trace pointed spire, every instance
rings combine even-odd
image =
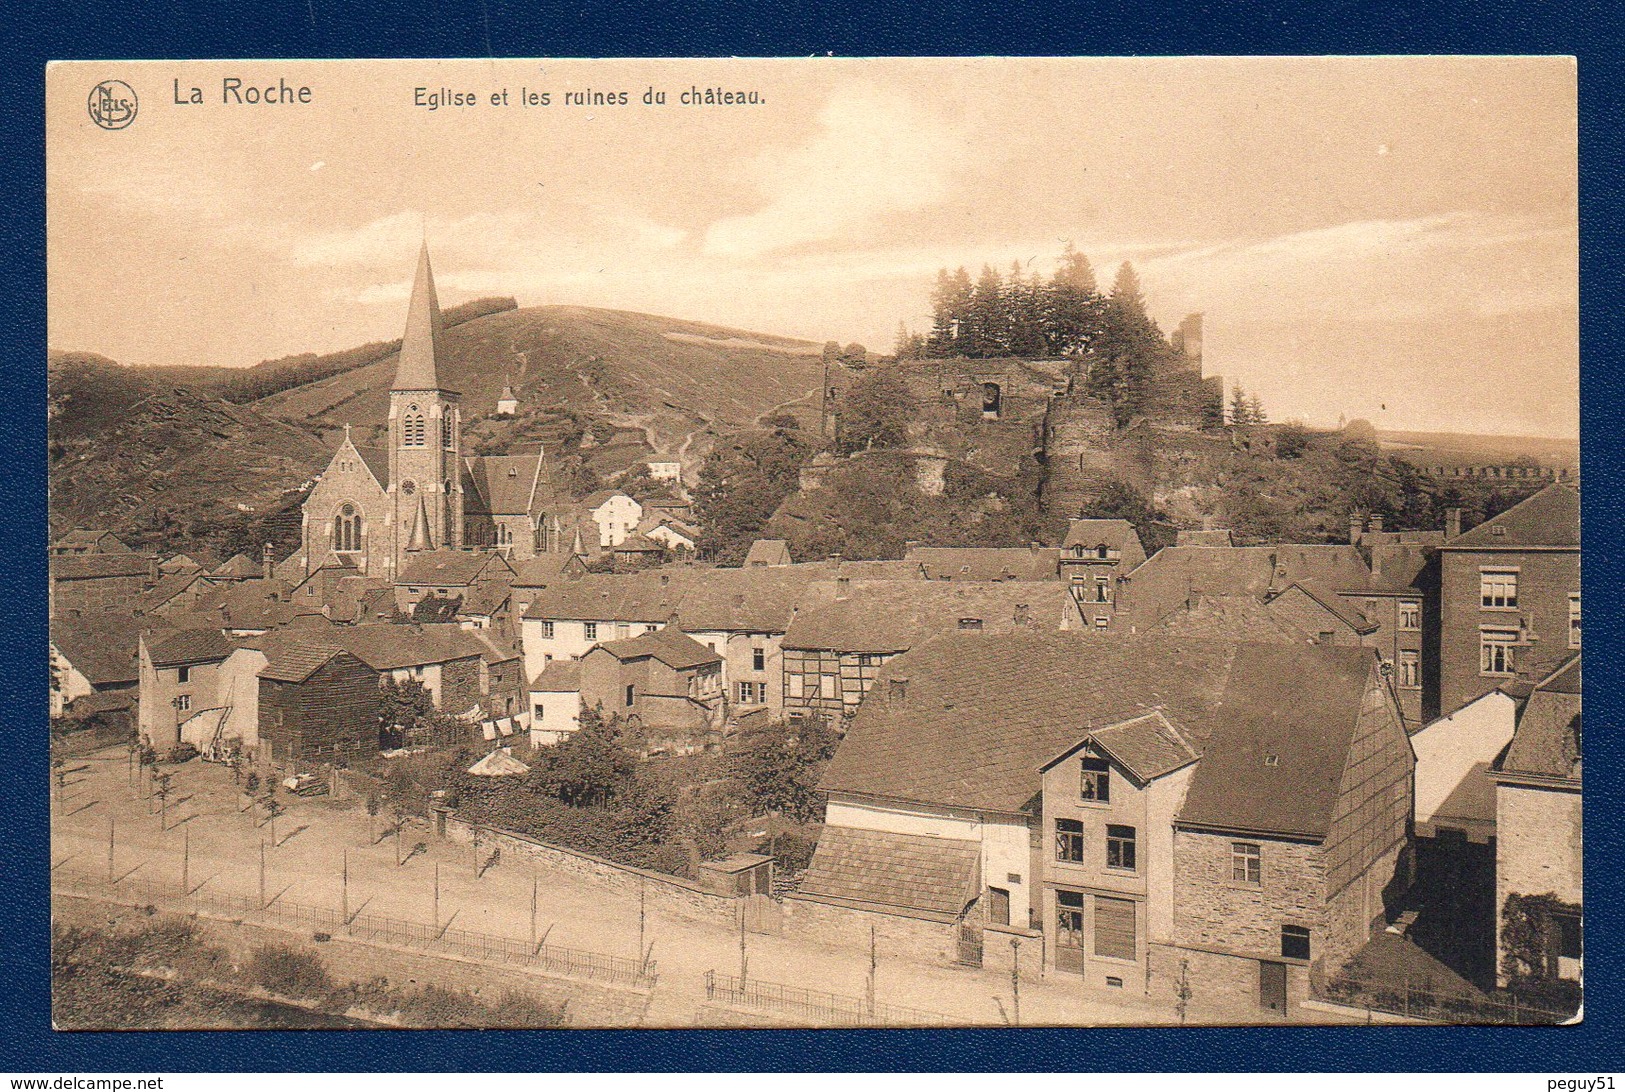
[[[583,557],[587,555],[582,536],[581,528],[578,524],[575,528],[571,550],[572,556]]]
[[[433,549],[428,528],[429,521],[424,500],[420,495],[419,502],[408,544],[406,547],[407,551],[427,551]]]
[[[435,288],[426,242],[421,248],[403,337],[394,390],[432,391],[441,389],[437,368],[438,362],[443,354],[443,323]]]

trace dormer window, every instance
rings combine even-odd
[[[1097,803],[1110,803],[1110,765],[1104,758],[1086,757],[1080,760],[1080,800]]]
[[[980,632],[983,627],[982,619],[978,618],[967,617],[958,619],[958,630],[968,632]]]

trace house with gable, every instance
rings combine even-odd
[[[1494,766],[1496,829],[1497,980],[1503,985],[1518,979],[1580,981],[1582,969],[1584,880],[1583,858],[1581,658],[1577,653],[1533,687],[1520,709],[1511,744]]]
[[[534,680],[554,660],[579,659],[600,642],[627,638],[662,628],[672,617],[697,570],[667,568],[631,574],[594,574],[554,584],[536,593],[522,619],[522,641],[527,677]]]
[[[1090,625],[1095,628],[1108,628],[1117,601],[1117,577],[1132,572],[1147,560],[1143,545],[1134,527],[1127,520],[1074,518],[1070,520],[1057,563],[1060,577],[1068,586]]]
[[[675,624],[628,638],[603,642],[586,653],[579,662],[580,697],[584,706],[625,717],[634,731],[644,737],[645,746],[687,752],[703,746],[705,735],[720,731],[723,700],[721,656],[683,633]]]
[[[412,617],[425,600],[435,600],[448,617],[460,617],[466,613],[486,621],[488,625],[476,627],[508,632],[511,625],[511,587],[516,574],[513,567],[500,553],[445,549],[417,553],[408,558],[394,584],[396,609],[405,617]]]
[[[921,564],[927,579],[970,581],[1059,579],[1060,549],[1039,547],[1036,543],[1028,547],[1000,548],[970,547],[934,547],[912,546],[905,551],[904,560]]]
[[[581,501],[580,505],[598,529],[598,547],[605,549],[617,547],[635,533],[643,517],[643,505],[627,493],[617,489],[604,489],[592,493]]]
[[[816,934],[844,943],[866,940],[869,928],[924,957],[955,961],[1006,951],[1011,937],[1042,950],[1049,974],[1079,974],[1085,986],[1170,996],[1185,961],[1204,970],[1190,979],[1266,1009],[1303,997],[1311,964],[1331,973],[1358,950],[1406,874],[1401,864],[1410,810],[1411,755],[1396,704],[1370,649],[1057,633],[981,638],[957,633],[928,641],[887,664],[819,785],[827,796],[826,825],[790,916]]]
[[[1566,483],[1554,483],[1504,512],[1447,541],[1439,549],[1439,666],[1437,699],[1424,698],[1424,710],[1433,715],[1452,712],[1478,696],[1517,680],[1529,685],[1549,674],[1581,645],[1580,502],[1578,489]]]
[[[1176,979],[1183,960],[1193,982],[1254,998],[1261,1008],[1281,1012],[1309,995],[1311,970],[1334,974],[1382,927],[1411,878],[1408,848],[1415,761],[1396,700],[1372,649],[1318,646],[1239,653],[1183,803],[1174,819],[1174,947],[1159,971],[1164,983]]]
[[[50,556],[71,556],[89,554],[120,554],[134,551],[111,531],[92,529],[71,529],[50,546]]]
[[[50,656],[55,669],[50,697],[50,716],[76,715],[85,699],[101,695],[98,707],[108,711],[118,707],[134,710],[139,676],[139,644],[142,621],[130,614],[113,611],[71,614],[52,620],[50,627]]]
[[[915,580],[862,580],[837,576],[833,589],[821,589],[823,604],[800,608],[783,637],[783,708],[789,717],[824,715],[836,723],[853,714],[870,691],[884,663],[933,636],[954,632],[993,635],[1021,632],[1056,632],[1080,628],[1076,604],[1065,585],[1053,580],[971,582]]]

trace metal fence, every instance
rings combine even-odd
[[[962,1022],[944,1014],[895,1005],[868,1002],[864,1000],[755,979],[742,979],[710,970],[704,975],[707,1001],[793,1016],[820,1026],[893,1027],[948,1026]]]
[[[1525,999],[1512,992],[1468,993],[1435,987],[1432,982],[1368,978],[1333,977],[1319,984],[1315,992],[1320,1000],[1424,1021],[1451,1024],[1552,1025],[1574,1018],[1575,1011],[1558,1011],[1550,998]]]
[[[347,924],[341,910],[276,899],[261,907],[257,897],[220,892],[194,892],[187,897],[168,885],[159,885],[144,877],[128,876],[110,885],[106,878],[61,870],[53,875],[53,887],[103,898],[149,905],[178,904],[250,920],[297,924],[320,931],[490,962],[509,963],[545,972],[651,990],[658,980],[658,963],[547,944],[535,945],[523,940],[371,914],[355,914]]]

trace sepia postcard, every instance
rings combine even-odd
[[[1568,1024],[1582,1012],[1581,654],[1576,63],[1566,57],[61,62],[47,69],[52,999],[58,1030]]]

